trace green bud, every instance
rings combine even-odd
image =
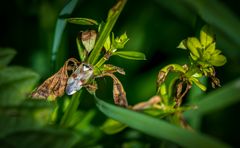
[[[129,40],[126,34],[126,33],[123,34],[119,37],[114,38],[116,39],[112,38],[112,41],[113,47],[119,49],[124,48],[125,45],[128,41]]]

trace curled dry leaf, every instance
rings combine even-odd
[[[88,53],[91,52],[91,51],[94,47],[97,35],[96,31],[94,30],[89,30],[82,32],[81,37],[82,42],[85,48]]]
[[[77,68],[79,64],[78,60],[74,59],[75,58],[72,58],[68,59],[60,70],[52,76],[46,80],[36,89],[32,92],[31,96],[32,98],[41,99],[46,99],[50,98],[51,100],[55,100],[56,98],[57,97],[62,96],[64,93],[68,78],[69,77],[68,74],[69,71],[72,72]]]
[[[103,73],[113,73],[117,72],[123,75],[125,75],[125,71],[121,68],[110,64],[104,64],[103,67]]]
[[[127,103],[126,93],[121,83],[114,74],[110,73],[104,73],[99,76],[98,77],[108,76],[112,78],[113,80],[113,91],[114,103],[123,107],[128,107],[128,101]]]

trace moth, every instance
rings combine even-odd
[[[71,59],[68,59],[60,70],[42,83],[38,88],[34,90],[31,96],[32,98],[41,99],[46,99],[55,100],[57,96],[58,97],[64,96],[63,95],[65,91],[68,95],[71,95],[82,88],[93,75],[93,69],[90,65],[85,63],[81,63],[77,60],[73,58],[69,58]]]
[[[72,74],[69,78],[67,82],[66,90],[66,94],[69,95],[71,95],[80,90],[87,82],[92,76],[93,78],[93,67],[86,63],[82,63]]]

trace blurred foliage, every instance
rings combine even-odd
[[[60,121],[58,117],[63,115],[64,107],[70,99],[66,96],[55,102],[25,100],[41,76],[41,82],[55,71],[52,66],[51,60],[55,26],[58,19],[62,17],[78,17],[91,18],[100,22],[105,19],[108,11],[116,1],[79,0],[71,13],[60,15],[62,8],[66,5],[66,1],[46,1],[20,1],[16,1],[0,1],[0,15],[3,21],[1,23],[0,47],[5,47],[0,49],[0,138],[1,147],[123,147],[162,147],[175,146],[170,141],[175,142],[171,136],[174,132],[167,138],[160,134],[156,136],[140,129],[135,123],[115,135],[108,135],[102,131],[104,123],[107,118],[95,107],[95,99],[83,91],[83,96],[78,111],[74,115],[71,128],[64,128],[57,126]],[[211,25],[217,37],[217,46],[228,59],[227,63],[221,68],[215,69],[223,87],[216,90],[209,89],[205,92],[199,93],[198,88],[193,88],[188,97],[189,102],[184,103],[199,105],[199,110],[186,112],[186,118],[196,130],[216,138],[234,147],[238,146],[238,139],[240,131],[239,125],[240,121],[237,116],[240,112],[239,95],[240,85],[239,81],[240,69],[239,62],[240,50],[240,32],[239,28],[240,24],[239,17],[240,13],[237,1],[209,0],[184,0],[180,1],[174,0],[153,0],[149,1],[128,1],[113,30],[117,37],[127,31],[129,40],[124,49],[140,51],[146,54],[146,61],[131,61],[114,56],[108,62],[124,68],[126,72],[126,77],[119,76],[127,94],[129,104],[134,104],[141,101],[145,101],[155,93],[155,87],[157,73],[164,65],[172,63],[186,63],[186,52],[176,48],[181,40],[189,36],[196,36],[204,23]],[[56,58],[56,68],[60,67],[67,58],[72,57],[78,58],[78,52],[75,39],[79,31],[94,28],[90,27],[67,24],[61,39]],[[99,89],[96,94],[106,102],[112,103],[112,93],[112,82],[108,78],[99,81]],[[114,110],[118,112],[109,115],[120,121],[118,113],[125,112],[120,109]],[[162,128],[152,130],[159,134]],[[140,115],[138,120],[147,118]],[[124,119],[132,121],[130,116]],[[143,124],[141,128],[148,129]],[[162,126],[156,123],[156,127]],[[11,60],[16,53],[15,59]],[[56,115],[51,117],[52,112]],[[151,121],[156,119],[148,119]]]

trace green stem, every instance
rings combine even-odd
[[[102,65],[107,61],[106,57],[102,57],[95,66],[97,67],[101,67],[101,65]]]
[[[62,127],[68,127],[70,122],[80,103],[80,97],[82,92],[82,88],[81,90],[73,95],[71,99],[70,103],[67,108],[61,120],[60,125]]]
[[[99,34],[98,40],[97,41],[92,52],[91,53],[89,57],[88,62],[89,63],[93,65],[95,64],[98,59],[99,56],[102,48],[105,42],[116,22],[121,12],[127,1],[128,0],[118,0],[117,4],[113,7],[110,10],[108,14],[107,22],[106,23],[101,30]]]

